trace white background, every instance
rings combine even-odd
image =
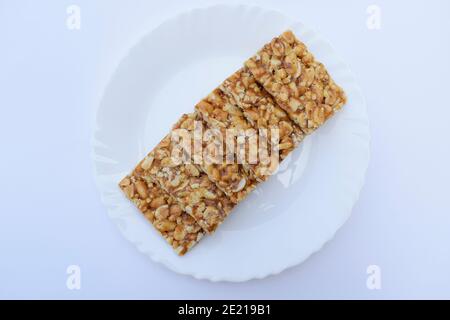
[[[118,62],[141,36],[166,19],[190,8],[207,6],[217,1],[28,1],[0,0],[0,216],[0,298],[248,298],[450,298],[450,141],[449,108],[450,40],[450,2],[445,0],[411,1],[249,1],[245,2],[281,11],[315,29],[331,41],[337,51],[354,71],[366,96],[371,127],[371,159],[364,188],[349,220],[332,241],[305,263],[269,278],[241,283],[212,283],[178,275],[149,260],[124,239],[107,216],[94,183],[90,155],[90,140],[94,112],[102,91]],[[66,26],[66,7],[76,3],[81,9],[81,30],[71,32]],[[69,290],[66,286],[66,268],[73,264],[81,266],[81,290]],[[373,264],[380,266],[382,273],[382,290],[368,290],[366,268]],[[366,7],[377,4],[382,10],[381,30],[368,30]]]

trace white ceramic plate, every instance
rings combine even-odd
[[[369,159],[369,128],[364,99],[348,67],[338,59],[329,43],[317,33],[279,13],[255,7],[222,5],[187,12],[167,21],[141,39],[122,60],[105,91],[97,112],[92,147],[96,180],[111,219],[116,223],[124,236],[142,252],[176,272],[214,281],[243,281],[275,274],[302,262],[319,249],[329,240],[348,218],[362,186]],[[168,131],[181,114],[192,111],[194,104],[238,68],[265,43],[288,28],[292,29],[299,38],[307,44],[314,55],[325,64],[335,81],[344,88],[348,96],[348,103],[343,110],[307,139],[282,165],[278,173],[261,186],[236,208],[214,235],[206,237],[190,252],[183,257],[178,257],[133,205],[122,194],[116,183],[144,157]]]

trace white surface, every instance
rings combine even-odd
[[[450,3],[444,0],[416,1],[324,1],[253,1],[258,5],[279,9],[318,31],[328,39],[357,76],[366,96],[371,126],[371,159],[364,188],[349,220],[326,247],[303,264],[273,277],[237,284],[200,281],[174,273],[148,259],[122,238],[108,218],[93,181],[89,145],[93,112],[102,88],[120,59],[142,34],[168,17],[192,7],[204,5],[205,1],[150,2],[146,1],[46,1],[0,1],[0,36],[2,43],[0,54],[0,135],[1,153],[0,297],[63,298],[419,298],[450,298],[450,224],[448,194],[450,151],[449,103],[446,98],[450,68],[450,23],[448,19]],[[67,5],[77,2],[82,10],[82,30],[68,31],[65,24]],[[366,286],[366,267],[371,264],[379,265],[382,271],[382,290],[368,290]],[[80,265],[82,273],[81,291],[66,289],[66,267],[71,264]],[[366,8],[375,2],[382,10],[382,30],[368,30]]]
[[[330,240],[348,218],[362,188],[369,159],[369,130],[367,112],[362,94],[348,67],[340,61],[327,41],[311,29],[275,11],[253,6],[222,5],[188,11],[163,23],[143,37],[122,60],[108,83],[96,113],[96,122],[93,137],[93,155],[96,181],[109,214],[124,236],[143,253],[178,273],[191,275],[198,279],[239,282],[275,274],[301,263]],[[348,99],[345,108],[313,135],[305,139],[300,148],[291,154],[272,178],[257,188],[249,197],[235,208],[233,212],[214,234],[204,238],[194,250],[183,257],[177,256],[119,189],[118,183],[159,141],[168,131],[181,114],[193,111],[195,103],[241,66],[246,59],[266,42],[288,29],[292,30],[327,67],[334,80],[345,89]],[[176,52],[182,47],[185,54],[177,59],[170,53]],[[228,37],[229,33],[236,34],[233,38]]]

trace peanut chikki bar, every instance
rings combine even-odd
[[[287,113],[276,104],[268,92],[257,83],[254,77],[247,68],[244,67],[237,71],[223,82],[220,87],[226,94],[233,98],[236,103],[242,110],[247,120],[257,129],[278,129],[279,137],[279,154],[282,161],[303,139],[305,135],[300,128],[288,117]]]
[[[195,108],[198,113],[210,127],[220,128],[225,136],[227,136],[226,143],[226,147],[231,147],[231,157],[243,164],[242,167],[248,176],[257,181],[252,168],[260,161],[257,148],[258,143],[257,138],[257,133],[245,117],[242,110],[237,105],[233,98],[227,95],[217,88],[198,103]],[[240,138],[241,147],[237,147]],[[241,136],[238,138],[239,133]],[[253,148],[250,147],[252,144]]]
[[[173,155],[179,152],[180,147],[177,142],[173,141],[170,133],[143,159],[136,169],[141,176],[147,181],[153,182],[155,181],[179,203],[182,209],[191,215],[196,221],[207,233],[211,233],[220,225],[230,212],[235,205],[208,177],[205,173],[198,169],[196,165],[182,161],[179,162]],[[183,115],[172,130],[181,129],[186,129],[191,127],[194,117],[191,115]]]
[[[324,66],[314,58],[303,43],[296,39],[291,31],[287,31],[267,44],[254,56],[245,62],[245,66],[223,82],[221,86],[196,105],[194,113],[182,116],[169,134],[142,160],[131,174],[123,179],[119,185],[125,193],[137,206],[147,218],[181,256],[198,242],[205,232],[211,233],[221,224],[237,203],[250,193],[259,181],[265,181],[273,169],[273,154],[283,160],[307,134],[311,133],[342,107],[346,100],[344,91],[334,83]],[[228,141],[226,130],[245,130],[244,139],[248,137],[246,132],[258,132],[250,136],[257,139],[257,143],[244,143],[244,156],[233,146],[242,136],[231,138],[233,148],[231,153],[236,163],[228,163]],[[273,142],[276,137],[276,148],[271,150],[270,165],[262,161],[261,147]],[[183,128],[194,141],[181,146],[174,136]],[[207,139],[202,135],[196,139],[197,122],[202,130],[217,132],[209,135]],[[249,158],[254,159],[254,149],[248,146],[258,144],[257,163],[245,163]],[[226,148],[225,159],[220,163],[206,161],[221,154]],[[201,148],[200,161],[194,150],[199,144]],[[173,154],[179,154],[178,161],[174,159]],[[205,145],[207,153],[202,152]],[[208,149],[211,144],[215,148]]]
[[[164,191],[158,186],[151,182],[147,182],[135,171],[121,180],[119,185],[127,197],[132,201],[163,237],[173,248],[179,255],[183,255],[195,245],[203,237],[204,233],[200,226],[196,223],[194,218],[182,211],[181,207]]]
[[[253,181],[265,181],[271,173],[275,171],[278,165],[278,153],[276,161],[269,159],[271,153],[269,139],[271,138],[269,130],[263,131],[259,129],[281,128],[282,134],[287,134],[287,128],[292,121],[288,119],[285,112],[278,108],[290,122],[283,123],[275,122],[265,125],[260,120],[257,124],[250,115],[253,115],[252,111],[257,112],[262,115],[264,109],[257,110],[248,108],[244,109],[240,107],[234,95],[226,93],[227,84],[238,86],[237,79],[232,83],[225,81],[220,87],[220,89],[216,89],[199,103],[196,105],[196,109],[202,117],[209,125],[230,130],[245,130],[251,134],[244,136],[249,139],[244,141],[245,145],[242,149],[242,153],[236,152],[236,156],[245,159],[243,166],[245,172]],[[276,141],[276,152],[281,154],[283,158],[288,148],[293,149],[295,145],[292,141],[288,140],[284,137],[281,141]],[[263,147],[265,143],[267,152],[265,158],[260,151],[259,147]],[[253,134],[254,138],[253,143],[250,138]],[[251,156],[254,161],[249,161]],[[262,161],[266,158],[266,162]]]
[[[334,83],[323,64],[315,60],[313,56],[308,50],[305,44],[299,41],[291,31],[286,31],[280,36],[275,38],[267,44],[254,56],[245,62],[245,64],[258,82],[272,95],[281,108],[287,111],[290,118],[296,122],[303,132],[310,133],[316,129],[345,104],[346,98],[342,89]]]
[[[196,162],[197,166],[208,175],[209,179],[215,183],[226,195],[228,195],[232,202],[237,203],[243,200],[250,192],[256,188],[257,181],[250,176],[243,165],[237,161],[238,156],[233,144],[227,141],[227,133],[224,128],[211,125],[205,122],[199,113],[196,112],[190,116],[194,116],[196,121],[202,121],[204,137],[202,146],[204,151],[201,160]],[[230,147],[228,151],[227,145]],[[230,155],[230,159],[226,158]]]
[[[220,90],[216,89],[205,98],[198,103],[195,108],[201,118],[207,123],[205,129],[213,129],[222,137],[221,144],[223,156],[220,163],[213,163],[209,164],[204,161],[200,164],[201,169],[208,174],[208,177],[235,202],[241,201],[256,187],[257,181],[249,174],[248,170],[242,163],[238,163],[239,154],[237,153],[234,141],[230,143],[227,139],[227,135],[231,133],[225,129],[240,129],[242,130],[251,129],[251,125],[246,121],[241,110],[224,95]],[[227,163],[227,151],[232,156]],[[226,150],[228,145],[231,150]]]
[[[195,107],[204,120],[211,126],[220,128],[229,129],[234,128],[244,130],[252,128],[251,124],[248,123],[242,111],[237,105],[233,98],[226,95],[219,89],[215,89],[206,97],[199,102]]]

